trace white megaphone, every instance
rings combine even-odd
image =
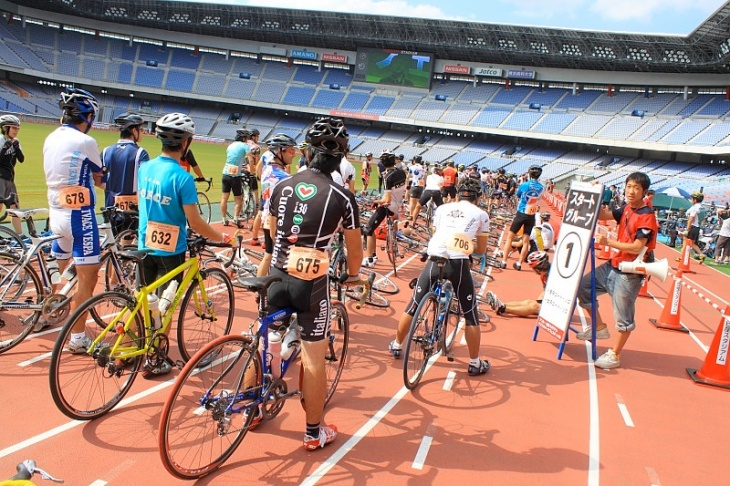
[[[648,275],[658,278],[661,282],[665,281],[668,275],[668,270],[669,266],[666,258],[650,263],[643,262],[643,258],[647,250],[645,246],[635,260],[630,262],[621,262],[618,267],[621,272]]]

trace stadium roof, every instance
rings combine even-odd
[[[46,11],[120,24],[211,36],[334,50],[355,51],[360,47],[372,47],[435,53],[437,58],[458,61],[513,65],[534,68],[542,67],[615,71],[674,73],[730,73],[730,0],[724,4],[693,32],[687,36],[601,32],[425,19],[409,19],[369,15],[239,6],[146,0],[14,0],[4,2]]]

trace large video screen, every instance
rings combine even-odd
[[[429,89],[434,63],[434,55],[430,53],[384,49],[360,48],[357,52],[354,80],[382,84]]]

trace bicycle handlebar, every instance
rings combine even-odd
[[[139,210],[127,210],[121,209],[116,206],[107,206],[109,207],[102,208],[101,212],[107,216],[113,213],[129,216],[135,217],[139,217]],[[130,204],[130,206],[139,207],[134,204]]]
[[[29,459],[20,463],[16,466],[17,474],[10,479],[13,480],[30,480],[35,473],[39,473],[43,479],[51,480],[51,481],[63,484],[64,480],[59,478],[55,478],[45,471],[37,467],[35,461]]]
[[[207,189],[203,192],[207,192],[211,189],[212,185],[213,178],[205,178],[199,177],[201,178],[195,178],[195,182],[204,182],[208,184],[208,185]]]

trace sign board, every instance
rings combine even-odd
[[[536,72],[531,70],[509,70],[506,77],[513,79],[535,79],[536,75]]]
[[[448,73],[468,75],[470,72],[470,67],[468,66],[454,65],[445,65],[444,68],[444,73]]]
[[[474,68],[474,74],[478,76],[491,77],[502,77],[503,71],[502,69],[498,69],[481,67]]]
[[[333,53],[323,53],[322,56],[322,60],[324,61],[335,62],[344,64],[347,63],[347,56]]]
[[[559,240],[555,247],[555,254],[552,262],[543,300],[537,322],[538,326],[560,341],[564,340],[571,320],[579,286],[582,279],[601,205],[603,185],[581,182],[572,182],[566,198],[564,215],[561,226]]]
[[[317,53],[312,51],[303,50],[299,50],[293,49],[291,52],[291,57],[294,58],[310,60],[317,60]]]

